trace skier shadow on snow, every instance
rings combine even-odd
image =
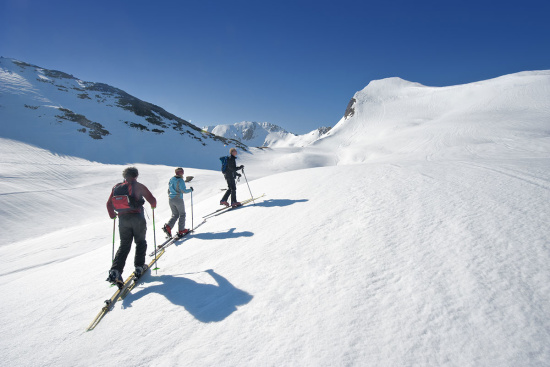
[[[288,199],[268,199],[270,200],[265,200],[256,204],[256,206],[265,207],[283,207],[292,205],[296,203],[301,203],[309,201],[306,199],[292,200]]]
[[[217,232],[197,233],[193,233],[192,237],[203,240],[213,240],[228,239],[244,237],[251,237],[255,234],[249,231],[235,232],[236,228],[232,228],[225,232]]]
[[[157,293],[163,295],[171,302],[176,305],[182,306],[193,316],[199,321],[204,323],[219,322],[225,319],[237,310],[237,306],[241,306],[248,303],[252,300],[253,296],[248,293],[233,286],[228,280],[211,269],[205,271],[216,281],[217,285],[199,283],[191,279],[179,276],[165,275],[152,278],[150,276],[145,280],[145,284],[153,282],[161,282],[161,284],[147,286],[137,292],[130,294],[124,299],[122,304],[123,308],[130,307],[133,302],[151,293]]]

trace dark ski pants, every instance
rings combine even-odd
[[[225,175],[225,178],[228,185],[228,188],[224,195],[222,199],[222,201],[227,201],[227,200],[231,194],[231,204],[237,202],[236,197],[236,188],[235,179],[229,175]]]
[[[136,266],[143,266],[145,262],[146,251],[147,247],[146,236],[146,221],[143,213],[132,213],[128,214],[119,215],[119,223],[120,245],[113,262],[112,269],[116,269],[122,274],[126,260],[131,248],[132,241],[135,240],[136,246],[134,264]]]
[[[167,224],[170,228],[174,228],[176,221],[178,221],[178,228],[180,231],[185,229],[185,223],[186,215],[184,202],[182,198],[177,197],[173,198],[169,198],[169,205],[172,213],[172,217],[170,219]]]

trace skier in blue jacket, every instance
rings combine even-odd
[[[190,193],[193,191],[193,187],[187,188],[182,176],[183,176],[184,172],[183,168],[179,167],[175,169],[175,176],[170,179],[168,185],[169,205],[172,212],[172,216],[168,222],[164,225],[163,229],[168,236],[172,237],[171,231],[177,220],[178,222],[178,234],[180,237],[188,233],[190,230],[185,228],[185,221],[186,215],[183,197],[183,193]]]

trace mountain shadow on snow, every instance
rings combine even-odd
[[[132,303],[152,293],[157,293],[163,295],[174,305],[181,306],[197,320],[204,323],[219,322],[224,320],[234,312],[237,311],[237,307],[248,303],[252,300],[253,296],[246,292],[235,287],[226,279],[211,269],[205,271],[214,279],[217,285],[199,283],[194,280],[185,277],[166,275],[159,276],[154,278],[148,277],[146,283],[159,282],[162,284],[150,285],[128,296],[123,302],[123,308],[131,307]]]

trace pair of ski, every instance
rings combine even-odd
[[[135,272],[132,273],[117,290],[109,300],[105,300],[105,304],[89,326],[85,331],[90,331],[95,329],[95,328],[107,313],[113,309],[115,305],[118,300],[123,299],[134,289],[137,284],[143,277],[154,265],[163,254],[164,254],[165,250],[163,249],[158,251],[155,257],[148,265],[148,267],[144,273],[139,277],[136,276]]]
[[[188,235],[193,232],[203,224],[207,221],[205,220],[204,220],[196,226],[190,231],[186,233],[181,236],[177,234],[171,237],[169,237],[161,244],[157,246],[157,250],[149,254],[149,256],[155,256],[155,252],[156,254],[159,251],[163,250],[180,240],[182,240]]]
[[[217,210],[204,216],[203,217],[203,218],[207,219],[221,214],[231,210],[237,209],[250,203],[253,202],[255,203],[255,201],[265,196],[265,193],[260,196],[253,198],[252,197],[241,202],[241,206],[238,206],[234,207],[230,206],[224,207]]]
[[[135,287],[139,281],[147,271],[151,270],[154,265],[157,261],[164,253],[167,247],[184,238],[185,236],[194,231],[199,227],[207,221],[204,220],[189,232],[180,237],[179,235],[175,235],[156,247],[158,249],[149,255],[154,257],[148,265],[147,270],[138,278],[134,272],[130,275],[113,295],[109,300],[105,300],[105,304],[94,320],[92,322],[87,329],[87,331],[93,330],[107,313],[113,309],[117,301],[126,297]]]
[[[227,207],[219,209],[203,217],[203,221],[183,236],[176,235],[170,238],[166,239],[166,241],[157,246],[157,250],[149,255],[154,257],[148,265],[147,270],[138,278],[134,272],[130,275],[113,295],[110,299],[104,301],[105,304],[89,326],[86,331],[94,330],[95,328],[107,313],[112,310],[119,299],[124,299],[135,287],[139,281],[149,271],[150,271],[159,258],[163,255],[167,247],[182,239],[187,235],[195,230],[206,222],[206,219],[240,207]],[[251,198],[241,202],[242,206],[259,199],[265,196],[265,193],[260,196],[255,198]]]

